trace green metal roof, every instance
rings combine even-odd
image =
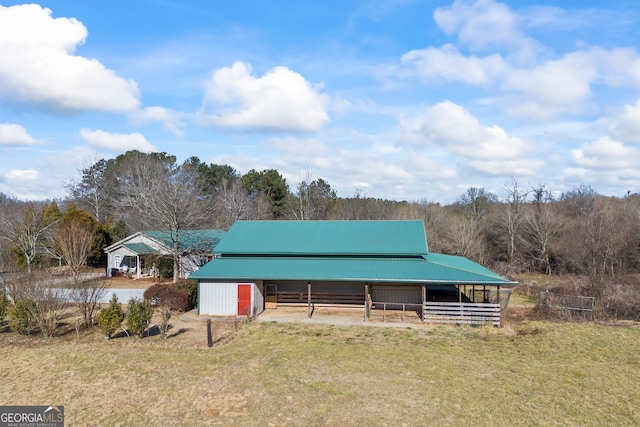
[[[420,221],[238,221],[231,228],[216,248],[215,253],[228,254],[303,255],[380,255],[387,256],[424,254],[428,252],[424,223]]]
[[[235,223],[215,249],[219,256],[192,274],[190,278],[201,280],[233,281],[278,280],[342,281],[442,284],[470,284],[513,285],[517,284],[463,257],[428,253],[423,221],[241,221]]]
[[[240,257],[216,258],[192,274],[189,278],[203,280],[208,279],[241,281],[270,280],[351,281],[409,283],[458,284],[482,284],[503,285],[516,284],[469,260],[463,261],[458,257],[436,254],[430,254],[422,257],[389,258],[347,257]]]
[[[180,230],[179,241],[180,250],[189,250],[204,249],[213,250],[225,234],[225,230],[211,229],[205,229],[201,230]],[[161,243],[167,247],[172,249],[174,237],[172,231],[144,231],[143,234]]]
[[[122,245],[137,254],[147,254],[159,252],[154,248],[149,246],[144,243],[127,243]]]

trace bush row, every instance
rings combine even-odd
[[[132,297],[128,304],[126,315],[122,312],[122,308],[115,294],[114,293],[108,306],[102,309],[98,316],[98,323],[100,328],[107,338],[111,338],[114,333],[121,327],[123,320],[125,320],[126,330],[129,335],[136,335],[142,337],[144,332],[148,326],[153,314],[153,308],[150,302],[146,300],[139,300]]]

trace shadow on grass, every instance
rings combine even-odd
[[[180,328],[179,330],[174,333],[170,334],[167,335],[167,338],[170,338],[175,337],[184,333],[188,332],[191,329],[187,328]]]

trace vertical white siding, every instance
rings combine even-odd
[[[264,296],[261,291],[261,287],[254,283],[252,287],[252,302],[253,304],[252,317],[255,317],[262,313],[264,306]]]
[[[199,285],[198,306],[198,313],[204,315],[233,316],[237,315],[238,299],[238,282],[229,283],[211,282],[200,281]],[[264,306],[264,296],[259,287],[256,283],[246,282],[239,283],[252,285],[251,299],[252,317],[259,315],[263,310]]]
[[[198,313],[204,315],[209,315],[232,316],[237,314],[238,295],[236,282],[232,283],[221,283],[201,281],[199,284],[198,307]]]

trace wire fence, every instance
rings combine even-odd
[[[595,302],[595,298],[588,296],[580,296],[559,294],[546,291],[541,291],[538,305],[541,310],[545,311],[550,315],[568,320],[587,320],[592,321],[593,317]]]

